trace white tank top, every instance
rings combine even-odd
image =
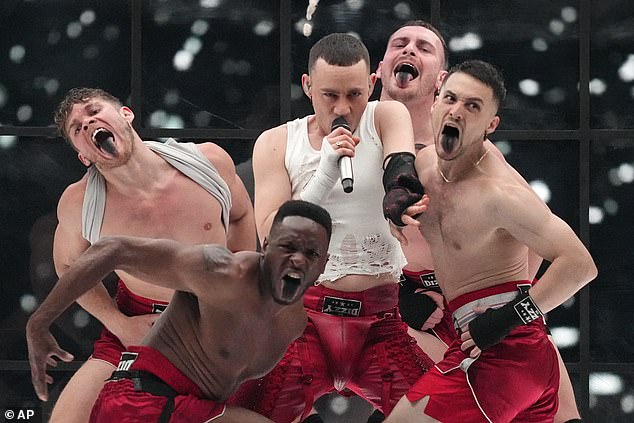
[[[384,194],[382,183],[383,146],[374,126],[374,112],[378,101],[369,102],[354,135],[359,137],[361,141],[356,147],[353,160],[354,188],[352,193],[344,193],[339,179],[321,205],[331,214],[333,227],[329,248],[330,257],[324,273],[319,277],[319,282],[326,280],[333,281],[347,275],[376,275],[390,273],[397,282],[406,261],[399,243],[390,233],[388,223],[382,215],[382,201]],[[310,179],[317,168],[320,158],[320,152],[311,147],[308,136],[308,116],[287,123],[288,136],[286,149],[285,164],[290,180],[293,199],[299,199],[301,190]]]

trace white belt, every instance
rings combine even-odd
[[[519,291],[515,290],[514,291],[506,292],[492,295],[475,300],[463,305],[456,310],[453,314],[454,327],[460,332],[464,332],[464,331],[471,320],[472,320],[479,315],[472,310],[477,307],[491,308],[496,309],[503,306],[517,297]]]

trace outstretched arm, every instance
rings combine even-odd
[[[115,269],[119,269],[139,278],[150,281],[154,284],[172,289],[197,293],[208,288],[209,273],[228,266],[232,258],[232,254],[222,246],[188,246],[175,241],[128,237],[105,237],[94,244],[69,267],[48,296],[27,322],[26,332],[33,383],[37,394],[43,401],[47,399],[47,383],[52,383],[52,378],[46,374],[46,364],[55,365],[54,355],[65,361],[72,361],[72,356],[60,348],[50,333],[49,328],[53,321],[79,297],[100,282],[103,277]]]

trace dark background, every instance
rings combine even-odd
[[[60,0],[3,0],[0,4],[0,266],[0,338],[0,407],[42,406],[45,416],[51,406],[37,401],[30,382],[24,333],[25,319],[57,280],[51,261],[52,236],[56,224],[55,207],[63,188],[83,175],[84,170],[69,147],[54,134],[52,112],[67,90],[76,86],[99,86],[118,96],[136,112],[135,124],[143,139],[177,138],[198,141],[214,140],[230,152],[241,172],[248,176],[253,142],[262,130],[312,111],[299,86],[310,46],[324,34],[335,32],[355,32],[368,46],[374,69],[382,56],[388,36],[399,22],[420,18],[433,21],[446,36],[451,49],[450,63],[472,58],[486,59],[503,69],[509,92],[500,127],[493,138],[507,158],[544,197],[553,211],[569,223],[591,250],[600,271],[596,282],[549,315],[549,322],[569,369],[584,417],[593,422],[630,422],[634,417],[634,309],[632,278],[634,267],[633,234],[634,162],[634,4],[628,0],[556,0],[410,1],[374,0],[320,1],[313,17],[311,37],[302,35],[307,1],[274,0],[136,0],[82,1]],[[83,360],[89,355],[98,324],[77,307],[64,314],[53,329],[62,346]],[[370,410],[358,400],[331,396],[318,404],[327,422],[361,421]],[[72,363],[54,371],[53,395],[57,395],[78,363]]]

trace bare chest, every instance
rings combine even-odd
[[[158,238],[167,238],[190,243],[224,243],[225,231],[221,221],[221,208],[219,202],[208,192],[185,176],[179,175],[167,184],[142,195],[133,197],[123,195],[117,192],[108,192],[102,228],[102,235],[124,235]]]

